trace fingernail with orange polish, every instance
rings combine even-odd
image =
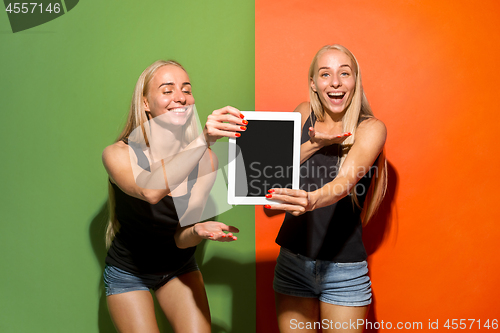
[[[270,194],[266,194],[265,197],[268,198],[272,198],[272,195]]]
[[[265,205],[264,208],[269,209],[272,207],[269,205]]]
[[[268,190],[269,193],[273,193],[276,191],[273,189]]]
[[[242,120],[242,123],[245,125],[249,124],[248,123],[248,121],[246,120]]]
[[[240,137],[242,135],[239,133],[235,133],[236,138],[237,137]]]
[[[242,119],[244,119],[244,115],[242,114],[241,114],[238,116]]]
[[[240,126],[240,129],[244,131],[247,129],[245,126]]]

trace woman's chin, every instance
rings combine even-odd
[[[191,115],[191,109],[184,112],[180,112],[168,111],[165,113],[154,118],[153,118],[155,123],[160,126],[168,128],[173,128],[185,126],[187,122]]]

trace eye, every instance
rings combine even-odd
[[[183,90],[183,93],[189,95],[191,95],[193,93],[189,90]]]
[[[170,94],[174,91],[166,90],[168,91],[164,91],[163,94]]]
[[[322,73],[320,76],[323,77],[328,77],[329,75],[329,73],[327,72]]]
[[[351,74],[347,72],[343,72],[342,71],[341,76],[346,77],[350,75]]]

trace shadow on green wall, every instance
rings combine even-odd
[[[202,271],[205,285],[225,285],[230,287],[233,300],[238,300],[232,303],[232,309],[231,326],[224,323],[217,323],[212,320],[212,333],[231,333],[236,332],[235,323],[243,324],[249,320],[246,304],[245,295],[241,294],[244,290],[242,287],[247,278],[248,271],[252,269],[251,264],[241,264],[235,261],[217,257],[213,257],[209,262],[204,262],[205,254],[208,242],[204,240],[198,247],[195,255],[198,263],[201,271]],[[99,281],[97,291],[99,295],[98,312],[98,327],[100,333],[116,332],[108,311],[106,301],[102,276],[105,265],[105,259],[107,252],[104,241],[108,215],[108,211],[107,202],[105,202],[98,211],[90,224],[89,231],[89,235],[94,253],[100,267],[100,275],[95,279]],[[155,305],[157,322],[161,332],[173,332],[153,294]],[[217,216],[212,219],[217,221]]]
[[[98,314],[98,324],[99,332],[103,333],[106,332],[116,332],[108,311],[106,301],[104,290],[104,285],[102,277],[103,271],[104,273],[105,259],[107,252],[105,245],[104,239],[108,216],[108,212],[107,201],[101,207],[90,224],[89,234],[92,247],[100,268],[100,273],[99,277],[96,277],[99,286],[97,291],[99,295]]]
[[[204,241],[197,247],[196,258],[198,263],[202,263],[199,268],[203,274],[203,278],[206,286],[213,285],[224,285],[229,287],[231,291],[228,296],[233,299],[230,311],[232,312],[231,321],[229,327],[224,323],[217,323],[212,319],[212,333],[243,333],[250,332],[244,328],[254,327],[253,316],[249,316],[248,309],[248,304],[254,302],[248,300],[247,281],[249,280],[248,273],[254,271],[253,263],[243,264],[233,260],[219,257],[212,257],[208,262],[204,262],[205,252],[209,241]],[[217,216],[212,219],[218,221]],[[248,323],[250,317],[252,322]],[[211,308],[213,318],[213,308]]]

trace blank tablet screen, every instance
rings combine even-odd
[[[248,122],[246,131],[241,132],[241,137],[229,140],[229,160],[228,199],[229,204],[264,204],[269,203],[265,196],[270,188],[298,188],[299,178],[300,150],[300,113],[294,112],[242,112]]]
[[[247,130],[242,133],[241,137],[236,139],[236,154],[241,153],[242,159],[236,159],[236,180],[235,195],[252,197],[265,196],[268,190],[274,187],[287,188],[292,188],[293,148],[293,134],[294,126],[293,121],[248,120]]]

